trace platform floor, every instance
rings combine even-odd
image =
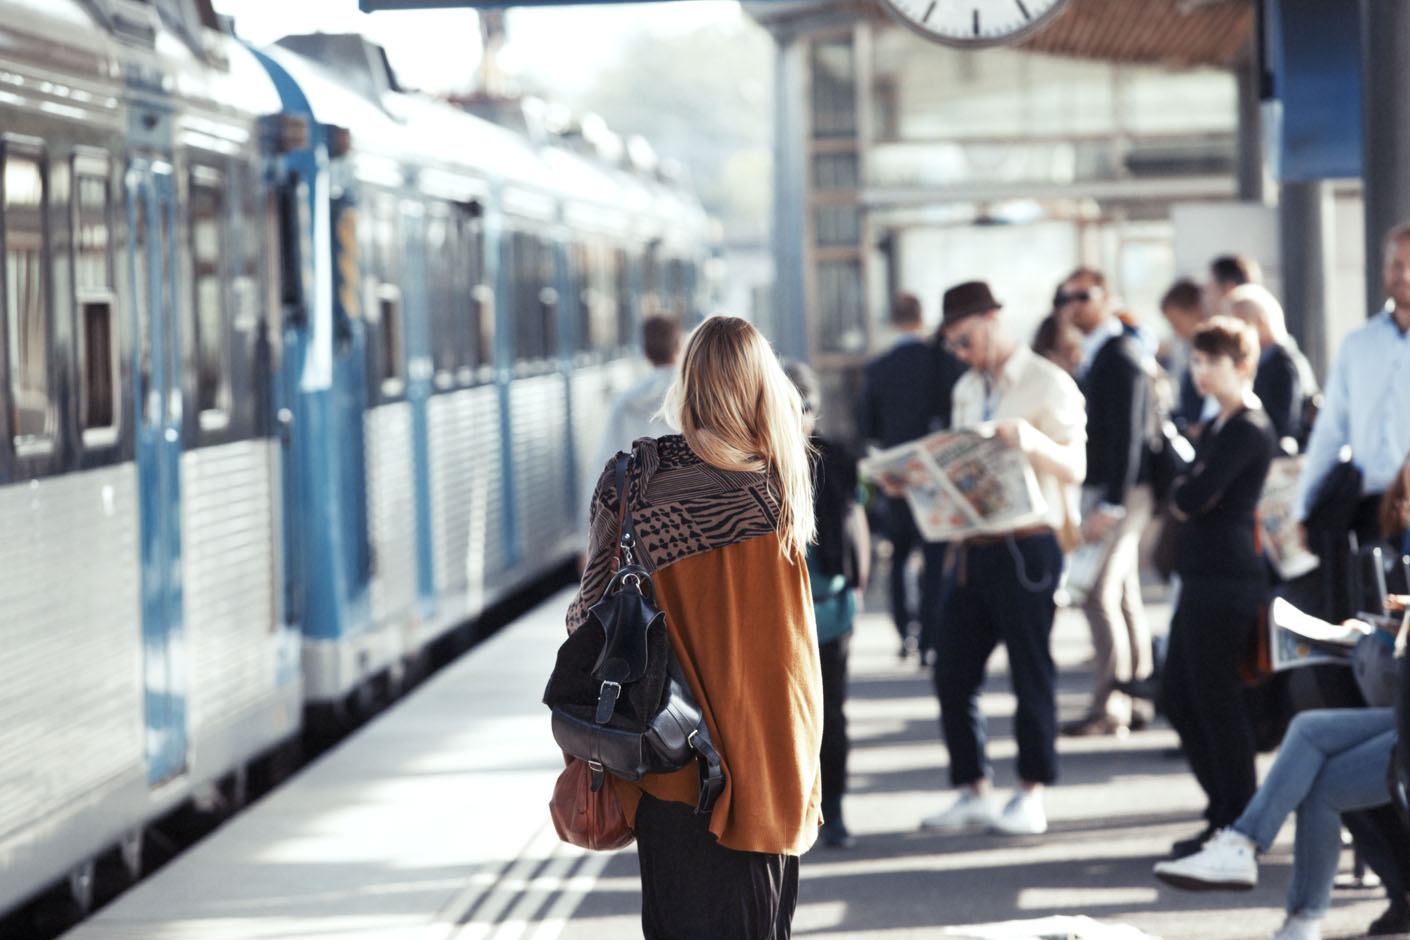
[[[545,806],[561,764],[539,696],[561,637],[565,590],[438,673],[402,702],[66,936],[70,940],[309,940],[593,940],[639,936],[636,853],[587,853],[557,842]],[[926,674],[896,656],[896,638],[887,618],[864,614],[854,640],[849,714],[854,745],[846,815],[859,843],[853,850],[815,849],[805,857],[794,936],[835,938],[1032,937],[1079,932],[1086,939],[1240,940],[1270,936],[1279,924],[1290,859],[1291,825],[1263,863],[1261,885],[1252,892],[1191,894],[1168,889],[1150,877],[1150,866],[1174,841],[1197,830],[1202,797],[1182,761],[1169,755],[1177,740],[1165,723],[1125,738],[1064,739],[1060,743],[1063,780],[1047,794],[1051,832],[1035,839],[919,832],[917,821],[947,804],[944,750],[937,737],[938,708]],[[1053,645],[1061,668],[1060,717],[1077,717],[1087,699],[1090,644],[1082,617],[1065,611],[1059,618]],[[1012,698],[998,653],[985,696],[997,787],[1004,796],[1013,785]],[[1363,887],[1338,890],[1324,935],[1355,937],[1385,906],[1382,891]],[[1153,595],[1147,608],[1157,630],[1164,630],[1169,608]]]

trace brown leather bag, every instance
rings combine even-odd
[[[634,842],[634,834],[628,823],[619,798],[611,780],[604,779],[595,793],[592,789],[593,774],[585,760],[572,757],[557,780],[549,806],[551,817],[558,835],[563,842],[590,850],[609,851],[622,848]]]

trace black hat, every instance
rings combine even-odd
[[[942,303],[942,315],[941,330],[945,329],[964,318],[1001,308],[1002,304],[994,298],[987,283],[982,281],[972,281],[958,284],[944,292]]]

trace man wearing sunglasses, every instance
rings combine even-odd
[[[1118,686],[1146,678],[1152,673],[1151,641],[1139,584],[1139,540],[1152,518],[1154,502],[1145,464],[1145,429],[1150,380],[1142,364],[1143,350],[1113,310],[1103,274],[1090,268],[1078,268],[1064,282],[1057,296],[1060,315],[1084,334],[1079,380],[1087,405],[1087,472],[1083,487],[1083,540],[1105,545],[1095,581],[1082,606],[1090,625],[1095,654],[1093,697],[1085,717],[1062,726],[1066,735],[1125,734],[1133,723],[1142,727],[1149,719]]]
[[[952,426],[965,429],[992,420],[998,435],[1029,457],[1048,509],[1041,523],[1011,531],[972,537],[954,545],[954,577],[940,624],[935,680],[945,740],[950,756],[950,779],[961,795],[946,811],[923,820],[922,828],[952,831],[984,826],[1005,834],[1040,834],[1048,828],[1041,791],[1057,777],[1055,675],[1049,642],[1055,608],[1053,597],[1063,560],[1056,534],[1076,515],[1075,488],[1083,478],[1085,407],[1075,382],[1065,371],[1016,340],[999,318],[1000,305],[984,282],[974,281],[957,285],[944,294],[941,333],[946,346],[970,368],[953,387]],[[985,722],[978,703],[987,660],[1000,641],[1005,645],[1017,706],[1014,720],[1019,786],[1001,814],[989,802],[990,768],[985,752]]]

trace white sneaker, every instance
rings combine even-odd
[[[1041,794],[1020,789],[1006,805],[999,818],[994,821],[991,828],[996,832],[1011,835],[1036,835],[1045,833],[1047,829],[1047,821]]]
[[[1154,873],[1157,878],[1173,886],[1190,890],[1235,889],[1245,890],[1253,888],[1257,882],[1257,867],[1254,843],[1245,836],[1231,829],[1223,829],[1215,833],[1198,852],[1181,859],[1161,861],[1154,866]]]
[[[1289,915],[1284,924],[1271,940],[1321,940],[1320,918],[1303,915]]]
[[[921,828],[952,832],[973,828],[984,828],[993,825],[997,818],[991,801],[986,797],[978,795],[966,789],[948,809],[938,814],[924,818],[921,822]]]

